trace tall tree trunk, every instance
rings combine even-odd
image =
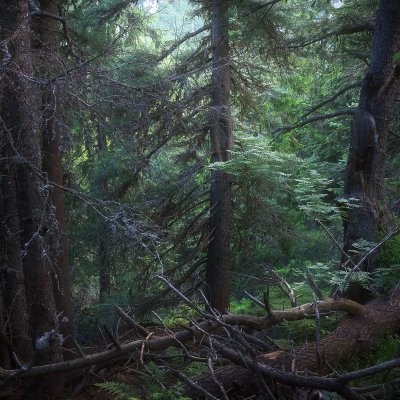
[[[68,239],[66,231],[67,226],[66,219],[64,191],[58,187],[53,186],[50,193],[50,200],[54,208],[54,214],[55,220],[53,225],[55,229],[50,247],[51,252],[50,257],[52,261],[54,274],[53,281],[55,302],[58,313],[62,312],[64,318],[60,328],[60,333],[69,338],[62,345],[67,348],[73,348],[72,338],[74,331],[72,312],[72,307],[68,250]],[[59,185],[63,185],[62,141],[59,123],[59,106],[61,99],[57,98],[60,94],[56,82],[49,87],[46,87],[42,94],[43,122],[42,126],[43,138],[43,169],[47,174],[49,180]],[[36,23],[37,31],[40,42],[39,48],[40,52],[39,63],[39,68],[45,70],[50,78],[59,70],[58,65],[60,36],[59,21],[52,18],[39,18]],[[59,15],[58,2],[53,0],[40,0],[41,11],[55,15]],[[70,353],[64,351],[64,357],[68,357]]]
[[[7,319],[4,326],[8,327],[8,332],[9,341],[21,361],[28,362],[32,356],[28,328],[28,318],[26,304],[22,256],[21,252],[20,229],[17,206],[16,181],[16,172],[15,159],[9,149],[9,145],[4,144],[3,160],[1,169],[2,181],[1,187],[2,197],[2,230],[1,234],[3,247],[2,251],[3,255],[2,273],[4,281],[5,310],[6,310]],[[11,115],[12,111],[5,104],[4,111],[4,115]]]
[[[34,363],[38,365],[62,361],[61,340],[58,334],[58,321],[54,301],[51,264],[48,255],[48,233],[51,229],[49,217],[49,205],[47,201],[47,190],[39,177],[41,165],[41,144],[38,120],[38,100],[35,94],[37,89],[32,81],[33,71],[31,44],[31,35],[28,15],[28,2],[24,0],[9,0],[0,2],[0,14],[2,18],[2,30],[8,35],[6,40],[10,60],[7,66],[5,91],[7,91],[7,97],[3,95],[3,104],[1,112],[3,129],[9,136],[10,144],[14,152],[13,157],[16,163],[16,196],[20,230],[20,235],[27,309],[29,317],[29,330],[34,349]],[[28,399],[56,399],[63,389],[59,379],[45,380],[36,379],[25,394]]]
[[[4,300],[4,328],[2,333],[6,336],[5,340],[23,363],[29,361],[32,355],[31,350],[31,342],[29,338],[28,317],[26,303],[21,247],[19,215],[17,205],[17,169],[18,157],[15,152],[13,140],[19,121],[19,117],[13,113],[18,106],[18,99],[15,93],[18,89],[15,79],[20,64],[24,62],[23,57],[23,45],[9,38],[18,24],[15,20],[16,6],[2,2],[0,6],[0,25],[2,29],[0,33],[0,40],[4,41],[6,45],[2,63],[4,67],[8,66],[9,72],[4,68],[1,75],[0,98],[0,111],[1,115],[0,130],[1,159],[0,164],[1,186],[1,206],[2,212],[1,221],[2,264],[1,268],[2,280],[2,292]],[[4,356],[3,363],[9,362],[9,357]]]
[[[100,266],[99,277],[99,302],[104,303],[111,293],[111,270],[112,268],[110,256],[110,241],[108,235],[109,234],[107,225],[107,221],[100,221],[100,228],[98,229],[99,235],[99,239],[98,258]],[[97,134],[98,156],[99,157],[107,150],[105,134],[101,123],[99,120],[98,125]],[[108,197],[108,183],[106,178],[101,178],[98,183],[98,191],[102,198]]]
[[[232,136],[232,129],[229,98],[230,94],[230,72],[228,11],[229,7],[229,0],[212,0],[212,14],[211,33],[213,52],[212,81],[211,124],[210,128],[211,148],[211,162],[217,162],[231,160]],[[211,210],[209,226],[211,240],[208,249],[208,255],[206,279],[209,292],[210,304],[220,312],[225,312],[229,305],[230,285],[230,270],[231,266],[230,253],[231,203],[231,182],[229,176],[223,171],[214,170],[211,174],[210,202]]]
[[[400,34],[400,2],[396,0],[380,0],[378,15],[372,49],[371,64],[362,84],[359,105],[358,109],[353,117],[351,130],[350,147],[345,180],[345,197],[355,206],[348,208],[347,218],[344,222],[344,252],[350,256],[351,263],[346,256],[342,261],[343,266],[351,268],[359,262],[363,255],[355,253],[357,242],[364,240],[370,242],[378,241],[379,225],[381,217],[380,210],[384,209],[384,193],[385,159],[386,155],[389,120],[398,88],[399,66],[394,63],[393,57],[395,52],[399,50]],[[366,294],[359,285],[353,284],[347,294],[351,298],[358,301],[365,301]],[[361,264],[361,271],[372,272],[376,267],[375,257],[371,257]]]

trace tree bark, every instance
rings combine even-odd
[[[109,297],[111,293],[111,275],[112,269],[110,253],[110,242],[108,226],[107,225],[107,221],[100,221],[100,226],[98,230],[99,234],[99,239],[98,258],[100,267],[99,276],[99,302],[104,303]],[[99,158],[107,151],[106,138],[101,121],[98,122],[97,137],[98,156]],[[109,194],[108,182],[106,177],[102,177],[98,183],[98,190],[101,198],[106,199]]]
[[[334,366],[344,363],[356,357],[360,357],[370,351],[387,335],[397,332],[400,326],[399,310],[400,304],[400,292],[396,289],[389,298],[376,300],[359,309],[355,314],[345,317],[334,331],[322,339],[318,345],[314,342],[296,348],[292,351],[276,351],[260,355],[252,359],[258,362],[282,371],[292,371],[293,366],[298,374],[315,373],[321,375],[331,373]],[[260,377],[242,366],[233,365],[216,369],[215,374],[217,381],[221,383],[227,392],[231,394],[230,398],[243,398],[239,396],[254,394],[263,387],[257,389]],[[196,380],[197,384],[216,396],[220,395],[220,388],[208,374]],[[193,389],[188,389],[187,394],[194,398],[200,398]]]
[[[54,212],[53,230],[51,235],[52,243],[50,243],[50,256],[53,266],[53,280],[54,294],[57,312],[62,314],[64,318],[60,328],[60,333],[65,337],[74,336],[74,327],[73,323],[69,265],[67,228],[64,191],[58,187],[52,186],[50,194],[50,199]],[[60,116],[59,108],[62,101],[57,82],[44,89],[42,95],[43,162],[42,167],[49,180],[59,185],[63,185],[62,139],[59,120]],[[39,43],[39,69],[43,70],[49,78],[59,70],[58,65],[60,36],[59,21],[52,18],[37,18],[36,23]],[[40,0],[40,11],[57,16],[59,15],[59,6],[57,1]],[[69,349],[73,348],[73,342],[70,337],[63,343],[63,347]],[[63,358],[70,357],[71,353],[66,351]]]
[[[58,323],[54,300],[52,280],[52,270],[48,255],[48,234],[51,227],[48,215],[50,210],[47,200],[48,191],[39,177],[41,165],[41,142],[40,138],[38,100],[33,80],[33,67],[28,4],[25,0],[9,1],[1,1],[2,28],[5,33],[10,59],[6,69],[6,83],[4,89],[7,93],[7,97],[3,97],[3,104],[1,112],[3,132],[9,135],[9,144],[13,151],[12,159],[16,162],[15,175],[16,201],[20,233],[20,250],[22,257],[27,309],[29,317],[29,331],[34,350],[34,364],[39,365],[62,361],[60,338],[58,334]],[[30,399],[56,399],[63,389],[59,381],[37,380],[32,383],[25,395]]]
[[[344,221],[344,251],[349,257],[343,257],[342,262],[343,267],[351,268],[359,262],[362,256],[357,250],[355,245],[360,241],[377,242],[380,223],[383,217],[382,213],[385,209],[384,181],[389,119],[394,105],[394,100],[398,91],[399,66],[394,63],[393,56],[399,50],[400,36],[400,3],[396,0],[381,0],[380,4],[372,48],[371,64],[369,70],[362,83],[359,106],[353,117],[352,123],[348,161],[346,170],[344,194],[346,199],[355,207],[347,207],[347,215]],[[352,284],[346,295],[355,300],[362,302],[366,300],[366,292],[358,285]],[[360,267],[361,271],[372,272],[376,267],[375,257],[371,256]]]
[[[211,148],[211,162],[222,162],[230,160],[233,140],[229,98],[230,94],[230,72],[228,12],[229,6],[228,0],[212,0],[211,38],[213,51],[212,83],[211,122],[210,130]],[[231,267],[230,252],[231,204],[231,180],[225,171],[213,170],[211,174],[210,202],[211,210],[209,226],[211,240],[208,249],[208,255],[206,279],[211,306],[215,308],[222,313],[226,311],[229,306],[230,284],[230,271]]]
[[[1,222],[2,252],[3,256],[2,273],[5,313],[7,317],[4,321],[4,326],[9,328],[3,332],[7,337],[7,341],[23,363],[29,361],[32,355],[28,329],[28,317],[27,313],[21,249],[20,227],[19,214],[17,204],[17,174],[18,158],[14,148],[14,139],[18,134],[18,128],[20,124],[20,116],[14,112],[18,107],[18,98],[16,92],[24,87],[18,85],[18,72],[24,62],[24,50],[27,45],[26,40],[11,39],[10,35],[19,27],[15,16],[19,12],[18,5],[13,6],[9,1],[0,3],[1,33],[1,40],[5,40],[7,53],[3,55],[3,61],[9,61],[4,66],[9,68],[2,70],[1,88],[0,92],[1,96],[0,110],[1,116],[1,160],[0,164],[1,178],[2,217]],[[25,34],[26,26],[21,26],[21,37]],[[8,363],[10,357],[8,356],[1,362]]]
[[[4,159],[9,161],[3,161],[4,166],[1,170],[2,177],[2,193],[3,207],[2,230],[3,257],[2,272],[4,283],[5,309],[7,317],[4,326],[8,326],[8,333],[9,341],[12,345],[21,361],[26,362],[30,360],[32,354],[28,330],[28,317],[27,313],[23,269],[23,264],[21,254],[20,229],[17,206],[16,202],[17,198],[15,184],[16,178],[15,163],[11,154],[9,158],[3,153]]]

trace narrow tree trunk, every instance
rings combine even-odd
[[[100,266],[99,277],[99,302],[104,303],[111,293],[111,271],[112,267],[110,257],[110,253],[109,249],[110,245],[110,239],[108,235],[107,221],[100,221],[100,228],[98,229],[99,235],[99,239],[98,258]],[[98,156],[101,157],[102,153],[107,150],[105,134],[101,123],[99,120],[98,125],[97,136],[98,152]],[[98,183],[98,191],[102,198],[106,198],[108,195],[108,183],[106,178],[101,178]]]
[[[371,65],[362,85],[358,110],[353,117],[350,142],[350,147],[345,180],[345,198],[355,206],[348,208],[348,214],[344,224],[344,250],[350,257],[350,263],[347,257],[343,257],[342,263],[344,267],[352,268],[361,258],[363,254],[355,254],[357,242],[364,240],[370,242],[377,242],[382,210],[385,209],[384,179],[389,119],[393,108],[395,96],[398,92],[399,68],[393,61],[394,52],[399,50],[400,32],[400,2],[396,0],[381,0],[372,48]],[[366,295],[358,285],[352,285],[347,294],[353,299],[359,301],[365,301]],[[361,270],[371,272],[376,268],[374,257],[370,257],[361,265]]]
[[[231,160],[232,132],[229,97],[230,93],[230,73],[229,40],[228,35],[229,31],[227,14],[229,6],[229,0],[212,0],[212,18],[211,29],[213,53],[212,82],[211,123],[210,131],[211,145],[211,162],[218,162]],[[229,307],[230,281],[230,270],[231,266],[230,253],[231,203],[231,183],[228,175],[223,171],[212,171],[211,176],[210,202],[211,210],[209,226],[211,240],[208,249],[208,255],[206,281],[208,286],[210,302],[212,306],[222,313]]]
[[[109,254],[108,249],[109,244],[107,242],[108,228],[107,230],[106,222],[102,222],[99,231],[100,235],[99,242],[99,247],[98,254],[100,266],[99,285],[99,302],[104,303],[109,297],[111,293],[111,266]]]
[[[57,311],[65,317],[60,327],[60,332],[64,337],[73,336],[74,332],[71,295],[68,250],[68,239],[66,231],[67,226],[66,219],[64,191],[53,185],[50,194],[50,200],[54,208],[54,230],[50,247],[51,252],[50,257],[52,261],[54,275],[53,280],[54,294]],[[45,89],[42,94],[43,122],[42,126],[43,138],[43,169],[47,174],[50,181],[60,185],[63,185],[62,140],[59,124],[60,112],[59,114],[60,95],[56,83]],[[59,45],[60,41],[59,32],[59,21],[52,18],[40,18],[36,24],[40,46],[39,67],[50,77],[58,71]],[[41,11],[55,15],[59,14],[57,1],[50,0],[40,0]],[[73,343],[70,337],[62,344],[66,348],[73,348]],[[69,355],[69,352],[65,352],[64,357]]]

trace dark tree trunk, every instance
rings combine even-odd
[[[228,36],[229,30],[227,13],[229,6],[229,0],[212,0],[212,18],[211,29],[213,53],[212,80],[211,123],[210,129],[211,145],[211,162],[223,162],[231,159],[232,137],[232,129],[229,98],[230,94],[230,71],[229,40]],[[231,266],[230,253],[231,201],[231,184],[229,176],[223,171],[214,171],[211,174],[210,204],[211,208],[209,227],[211,240],[208,249],[208,255],[206,279],[209,292],[210,304],[219,311],[223,313],[229,307],[230,281],[230,270]]]
[[[12,350],[12,346],[8,338],[6,330],[6,319],[4,315],[5,308],[3,302],[3,283],[1,278],[0,283],[0,367],[4,369],[11,368],[10,355],[10,351]]]
[[[353,117],[350,142],[350,147],[345,180],[345,198],[356,206],[348,208],[348,214],[344,224],[344,252],[350,256],[350,262],[347,257],[343,257],[342,263],[343,267],[352,268],[361,260],[362,254],[354,254],[355,246],[361,240],[376,242],[378,238],[378,230],[382,216],[381,210],[385,209],[384,189],[385,163],[389,121],[398,87],[399,66],[394,65],[393,57],[394,53],[399,50],[400,32],[400,2],[396,0],[381,0],[372,48],[371,64],[362,84],[358,110]],[[366,298],[366,294],[359,285],[353,284],[346,294],[352,299],[363,302]],[[372,272],[376,267],[374,257],[370,257],[361,266],[361,271]]]
[[[104,303],[111,293],[111,270],[112,268],[110,256],[110,241],[108,235],[107,221],[101,221],[99,230],[99,241],[98,258],[100,267],[99,276],[99,299],[100,303]],[[98,156],[101,157],[103,152],[107,150],[105,134],[101,123],[99,120],[98,125],[97,136],[98,152]],[[101,178],[98,183],[98,191],[102,198],[108,198],[108,183],[106,178]]]
[[[100,234],[99,243],[99,248],[98,253],[100,266],[99,287],[99,299],[100,303],[104,303],[109,297],[111,293],[111,266],[108,248],[109,244],[107,242],[108,229],[107,228],[106,222],[102,222],[99,230]]]
[[[3,95],[3,103],[1,113],[3,130],[9,137],[9,144],[13,151],[13,159],[16,163],[15,176],[16,201],[19,220],[20,236],[27,309],[29,317],[29,331],[34,350],[34,363],[38,365],[62,361],[61,348],[61,341],[57,333],[58,323],[54,300],[52,280],[52,270],[48,250],[48,233],[51,228],[48,215],[50,210],[47,200],[47,190],[39,176],[41,165],[41,147],[38,112],[38,100],[35,94],[37,89],[29,78],[33,75],[31,44],[31,35],[28,16],[28,3],[24,0],[12,0],[0,2],[0,14],[2,18],[2,28],[7,37],[8,50],[10,58],[5,75],[5,89],[7,97]],[[26,398],[35,399],[56,399],[63,389],[60,380],[41,380],[34,381],[27,391]]]
[[[4,283],[5,308],[7,317],[6,324],[8,328],[9,341],[12,345],[21,361],[28,362],[32,356],[28,328],[28,318],[26,304],[23,270],[23,264],[21,254],[20,227],[18,216],[16,188],[15,183],[16,177],[15,162],[11,153],[7,151],[8,145],[4,143],[4,148],[7,155],[3,153],[4,161],[1,169],[2,181],[1,187],[3,204],[2,229],[3,257],[2,272]],[[3,106],[4,114],[10,115],[12,111]]]
[[[72,314],[72,308],[68,251],[68,239],[66,231],[67,226],[66,219],[64,191],[58,187],[53,186],[50,193],[50,200],[54,208],[54,215],[55,221],[53,221],[54,232],[51,236],[50,251],[50,257],[52,261],[54,275],[53,280],[54,294],[57,311],[65,317],[60,327],[60,332],[65,337],[71,336],[62,344],[66,348],[73,348],[73,343],[71,337],[74,333]],[[43,138],[43,169],[47,174],[49,181],[61,185],[63,185],[62,141],[59,123],[60,114],[58,109],[61,100],[57,97],[61,97],[56,82],[42,92],[43,122],[42,126]],[[59,46],[60,41],[59,32],[59,21],[52,18],[41,18],[37,20],[36,29],[40,41],[39,48],[39,67],[50,77],[58,72]],[[51,0],[40,0],[41,11],[55,15],[59,15],[58,2]],[[68,351],[64,353],[64,357],[71,355]]]
[[[10,40],[7,47],[8,53],[3,55],[3,62],[8,60],[9,72],[2,72],[0,93],[1,97],[0,107],[1,119],[0,131],[1,157],[0,165],[1,177],[1,200],[2,216],[1,221],[2,265],[1,271],[3,284],[2,289],[4,301],[4,326],[3,333],[7,336],[6,341],[22,362],[28,362],[32,356],[31,349],[31,342],[29,338],[28,317],[26,303],[21,246],[19,214],[17,206],[17,170],[18,158],[14,148],[14,137],[18,134],[17,130],[20,123],[19,115],[13,114],[18,107],[18,99],[16,93],[19,89],[16,73],[23,62],[23,49],[26,44]],[[7,40],[9,36],[17,26],[16,16],[18,12],[17,5],[3,2],[0,6],[0,14],[2,31],[0,33],[0,40]],[[2,362],[9,362],[8,356]]]

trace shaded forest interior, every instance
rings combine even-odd
[[[0,399],[59,399],[184,400],[188,399],[349,400],[392,400],[400,397],[400,43],[400,1],[389,0],[0,0]]]

